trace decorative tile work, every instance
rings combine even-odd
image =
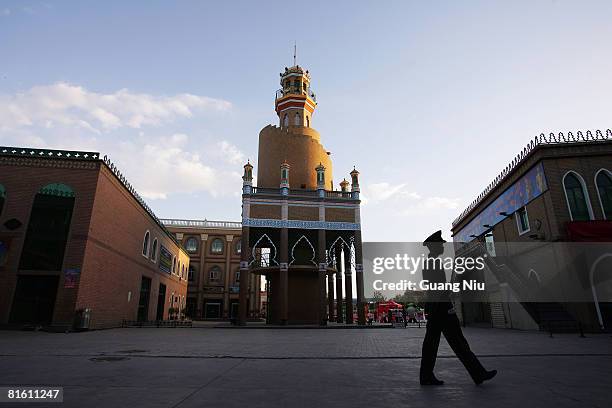
[[[0,156],[26,157],[59,158],[75,160],[97,160],[100,158],[100,154],[96,152],[70,151],[66,150],[40,149],[12,147],[4,147],[0,147]]]
[[[579,130],[575,136],[572,132],[568,132],[566,136],[562,131],[557,134],[551,132],[548,136],[543,133],[533,139],[515,158],[485,189],[452,223],[453,227],[461,221],[496,187],[519,165],[527,158],[534,149],[541,145],[571,144],[574,143],[596,143],[612,139],[612,130],[608,129],[604,133],[600,130],[596,130],[594,135],[591,131],[586,131],[586,135]]]
[[[243,223],[244,226],[253,227],[285,228],[308,229],[340,230],[360,230],[360,224],[356,223],[340,222],[307,221],[295,220],[258,219],[244,218]]]

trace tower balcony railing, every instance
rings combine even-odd
[[[330,198],[350,199],[352,198],[352,193],[347,191],[326,191],[325,193],[325,197]]]
[[[280,99],[288,95],[306,95],[316,103],[316,94],[309,88],[306,90],[294,88],[284,89],[281,88],[276,91],[275,101],[276,100]]]
[[[226,221],[202,220],[173,219],[160,219],[161,223],[167,227],[190,228],[207,228],[230,229],[241,229],[242,227],[241,222]]]
[[[320,197],[318,190],[296,189],[289,189],[288,195],[295,197]],[[252,187],[251,192],[252,195],[260,195],[277,196],[281,195],[281,189],[257,187]],[[324,196],[325,198],[340,199],[344,199],[348,200],[353,199],[353,193],[346,191],[330,191],[326,190]]]

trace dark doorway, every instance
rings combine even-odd
[[[600,311],[602,318],[604,328],[608,330],[612,329],[612,302],[599,302]]]
[[[151,283],[151,279],[143,276],[141,283],[140,295],[138,307],[137,320],[140,321],[147,321],[148,317],[149,302],[150,298]]]
[[[236,319],[238,318],[239,310],[239,301],[231,301],[230,306],[230,319]]]
[[[204,318],[207,319],[220,319],[221,317],[221,310],[222,304],[220,300],[216,301],[217,300],[212,300],[208,301],[205,301],[204,304],[205,305],[204,310]]]
[[[193,297],[187,297],[186,302],[186,317],[193,319],[197,317],[197,309],[196,311],[197,305],[197,299]]]
[[[163,315],[164,315],[165,300],[166,290],[166,285],[160,283],[159,288],[158,298],[157,305],[156,320],[162,320],[164,319]]]
[[[49,324],[52,322],[54,306],[56,298],[59,277],[55,276],[35,276],[23,275],[18,277],[10,318],[11,323]]]
[[[19,270],[34,270],[61,271],[75,199],[74,193],[70,187],[62,184],[49,184],[41,189],[37,194],[33,203],[20,261]]]

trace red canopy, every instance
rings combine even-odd
[[[390,301],[380,302],[378,304],[378,308],[387,310],[390,309],[402,309],[403,305],[392,300],[388,300]]]

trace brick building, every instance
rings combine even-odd
[[[237,318],[239,301],[239,290],[242,224],[238,222],[196,220],[162,219],[162,223],[172,232],[190,256],[190,261],[188,273],[188,289],[186,303],[186,313],[189,318],[212,320]],[[261,280],[253,278],[249,280],[249,318],[259,317],[261,311],[260,300]]]
[[[609,281],[609,271],[612,266],[612,250],[602,252],[595,260],[581,261],[570,248],[576,248],[576,243],[588,243],[592,247],[599,248],[595,243],[612,241],[612,133],[609,129],[605,134],[599,131],[595,133],[540,136],[530,143],[517,157],[453,223],[452,229],[455,248],[459,255],[487,253],[487,291],[480,299],[462,300],[461,311],[465,323],[486,323],[496,327],[527,329],[552,329],[554,325],[595,330],[612,327],[612,285]],[[524,293],[545,295],[558,286],[570,288],[566,293],[576,293],[577,288],[584,287],[586,296],[577,301],[573,298],[539,301],[536,295],[526,301],[520,295]],[[519,261],[530,256],[529,267],[522,266]],[[544,254],[544,251],[557,251],[537,259],[534,254]]]
[[[83,152],[1,147],[0,152],[0,324],[29,324],[67,328],[73,325],[77,311],[89,309],[89,328],[103,328],[117,326],[124,320],[157,320],[179,317],[186,301],[189,256],[156,217],[112,163],[95,152]]]

